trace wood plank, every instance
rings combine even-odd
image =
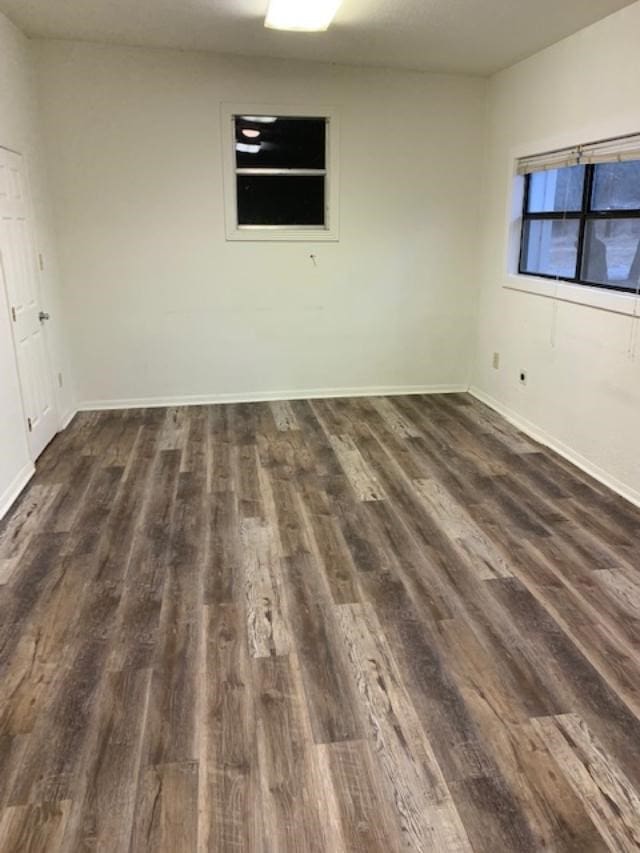
[[[640,619],[640,574],[635,582],[625,573],[621,570],[611,570],[600,570],[594,573],[596,583],[600,588],[604,588],[609,595],[613,597],[634,628]]]
[[[164,410],[164,420],[159,435],[158,446],[161,451],[173,450],[182,451],[186,443],[188,431],[188,415],[186,407],[171,407]]]
[[[474,851],[491,851],[496,849],[535,850],[535,841],[525,812],[504,779],[493,759],[491,744],[483,741],[473,715],[455,681],[432,629],[419,617],[403,585],[392,577],[366,575],[363,579],[385,637],[398,666],[402,682],[415,708],[422,726],[426,732]]]
[[[64,573],[61,557],[67,538],[67,534],[53,533],[37,533],[32,536],[21,559],[19,569],[9,583],[0,589],[3,619],[0,623],[0,672],[10,663],[13,653],[20,642],[22,633],[30,621],[37,624],[41,613],[46,608],[48,600],[54,595],[57,584]]]
[[[319,806],[318,778],[315,774],[311,757],[312,744],[304,725],[302,699],[297,693],[289,662],[286,658],[252,660],[252,680],[255,684],[257,740],[261,795],[260,800],[264,824],[263,828],[267,849],[279,853],[319,853],[324,850],[324,833]]]
[[[584,808],[570,786],[557,772],[551,755],[530,724],[529,717],[533,704],[523,689],[524,677],[521,682],[513,678],[514,665],[507,665],[499,647],[483,644],[470,627],[454,619],[442,625],[444,652],[457,684],[484,742],[491,745],[491,753],[502,775],[527,817],[537,849],[599,850],[604,848],[602,840]],[[520,656],[513,646],[510,652],[514,658]]]
[[[360,501],[376,501],[385,499],[384,492],[373,471],[368,467],[358,449],[349,436],[330,436],[331,444],[350,483]]]
[[[414,482],[417,491],[429,511],[435,518],[438,524],[459,550],[469,558],[469,562],[477,571],[481,579],[512,576],[513,572],[508,560],[494,545],[472,518],[442,485],[435,481],[421,479]]]
[[[210,468],[208,433],[209,424],[208,419],[209,406],[190,406],[187,415],[187,434],[181,460],[181,472],[189,472],[203,476],[207,486],[210,481]]]
[[[546,689],[582,718],[636,787],[640,787],[640,720],[622,700],[593,665],[581,652],[545,609],[517,579],[500,579],[489,582],[496,596],[506,603],[513,619],[517,621],[521,635],[526,644],[530,661],[535,661],[546,681]]]
[[[335,614],[328,602],[319,601],[310,582],[313,572],[313,562],[309,556],[303,553],[282,559],[283,574],[288,598],[288,620],[291,627],[293,643],[299,657],[303,674],[308,711],[311,718],[315,743],[322,743],[359,739],[361,735],[361,726],[354,704],[354,688],[348,676],[343,651],[336,642]]]
[[[307,539],[319,564],[322,568],[334,602],[338,604],[358,601],[360,596],[357,588],[356,571],[353,562],[351,552],[345,540],[340,526],[330,509],[328,497],[316,478],[307,477],[303,480],[299,493],[302,518],[308,530]]]
[[[364,505],[359,501],[354,500],[354,494],[345,475],[323,478],[323,483],[331,511],[340,525],[345,542],[349,550],[354,567],[360,572],[378,571],[388,568],[388,559],[375,527],[371,522],[367,509],[371,502]]]
[[[201,772],[200,779],[205,788],[203,795],[205,814],[201,822],[202,832],[201,844],[204,850],[227,851],[262,851],[263,830],[255,728],[255,709],[250,678],[249,657],[244,636],[244,626],[241,613],[235,605],[222,604],[205,608],[206,646],[204,713],[204,727],[206,734],[200,753]]]
[[[110,668],[116,671],[128,668],[144,668],[149,666],[153,656],[167,572],[175,494],[177,487],[180,462],[180,450],[163,450],[158,453],[149,488],[149,497],[144,513],[145,522],[134,543],[134,548],[129,561],[129,570],[125,578],[119,629],[110,656]]]
[[[277,429],[284,432],[292,430],[299,430],[299,425],[295,413],[289,402],[285,401],[274,401],[269,404],[276,424]]]
[[[150,766],[144,773],[139,797],[136,806],[135,820],[130,849],[147,853],[170,853],[174,851],[195,851],[198,847],[198,766],[196,761]]]
[[[204,600],[206,604],[229,603],[233,600],[234,583],[240,572],[241,558],[238,515],[235,494],[231,491],[217,491],[212,494],[209,504],[209,534],[207,560],[204,583]]]
[[[106,675],[98,701],[98,713],[92,728],[91,745],[85,765],[82,769],[77,801],[73,802],[64,841],[66,848],[76,850],[110,849],[115,851],[129,849],[135,814],[137,784],[140,767],[144,726],[147,718],[151,678],[151,670],[127,670],[123,672],[110,672]]]
[[[65,801],[51,803],[31,804],[10,807],[4,810],[0,816],[0,849],[7,851],[29,851],[29,853],[54,853],[62,849],[62,841],[70,804]]]
[[[382,631],[371,609],[363,606],[352,605],[339,608],[338,625],[348,649],[350,663],[359,685],[359,693],[370,739],[380,766],[389,799],[395,802],[407,850],[421,851],[426,849],[460,851],[468,851],[472,849],[441,770],[429,742],[424,736],[419,720],[408,695],[401,687],[401,678],[389,652],[380,639]]]
[[[380,415],[394,434],[400,438],[421,437],[421,432],[410,419],[406,418],[398,408],[394,404],[392,399],[380,397],[372,399],[372,405]]]
[[[305,443],[312,455],[315,463],[316,473],[320,476],[332,476],[343,475],[342,469],[326,432],[318,418],[312,404],[308,401],[291,401],[291,407],[303,432]]]
[[[97,708],[96,702],[103,673],[113,640],[119,596],[109,585],[97,584],[89,588],[73,628],[74,642],[65,657],[62,669],[55,683],[55,690],[43,695],[42,705],[33,730],[28,739],[19,770],[13,782],[10,803],[43,802],[73,798],[81,779],[81,775],[91,743],[92,722]]]
[[[324,775],[330,779],[335,792],[335,803],[338,813],[343,850],[353,853],[397,853],[406,848],[400,833],[400,824],[397,820],[391,803],[386,797],[379,776],[378,768],[367,740],[320,745],[316,747],[321,765],[325,767]]]
[[[57,496],[60,485],[36,485],[30,487],[21,499],[14,507],[10,515],[0,526],[0,585],[6,584],[10,579],[27,547],[32,536],[38,532]]]
[[[279,546],[269,526],[264,524],[257,519],[245,519],[241,525],[241,543],[243,558],[243,578],[246,620],[246,626],[250,655],[255,658],[268,657],[272,655],[286,655],[289,649],[290,642],[283,614],[282,594],[276,570],[279,560]]]
[[[582,799],[593,822],[611,850],[636,851],[640,846],[640,796],[621,770],[593,736],[584,722],[574,713],[551,718],[540,718],[533,721],[534,727],[538,730],[556,761],[560,772],[568,778],[578,795]]]
[[[82,455],[77,457],[70,475],[70,480],[73,484],[73,488],[59,489],[50,510],[39,526],[39,532],[48,531],[61,533],[70,531],[82,506],[83,499],[90,482],[96,464],[96,457]]]
[[[71,529],[73,535],[69,536],[66,550],[77,556],[90,553],[95,550],[111,511],[116,493],[121,483],[124,471],[124,467],[96,467],[83,498],[83,502],[77,514]]]

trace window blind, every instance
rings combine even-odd
[[[581,147],[580,163],[592,164],[640,159],[640,134],[635,134],[630,136],[589,144]]]
[[[592,164],[640,159],[640,133],[552,151],[517,159],[517,174],[522,175],[541,171],[585,164]]]

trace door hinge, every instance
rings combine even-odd
[[[32,422],[30,416],[29,418],[28,416],[27,421],[29,432],[32,432],[33,427],[32,426]]]
[[[15,322],[16,322],[16,311],[14,306],[11,307],[12,320]]]
[[[44,271],[44,261],[42,253],[39,253],[38,256],[39,263],[39,267],[40,271]]]

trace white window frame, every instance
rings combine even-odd
[[[295,105],[251,104],[233,104],[223,103],[221,107],[221,117],[226,240],[232,241],[325,242],[339,240],[339,124],[337,110],[320,105],[300,107]],[[235,142],[235,117],[239,115],[270,115],[284,117],[321,117],[326,119],[325,226],[242,226],[238,224],[237,207]]]

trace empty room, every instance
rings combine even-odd
[[[640,0],[14,0],[0,0],[0,853],[631,853],[640,847]]]

